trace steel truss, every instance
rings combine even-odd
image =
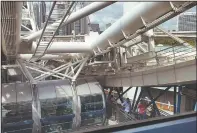
[[[102,55],[105,53],[107,53],[111,50],[110,49],[121,46],[125,43],[135,38],[151,29],[166,21],[175,16],[176,16],[182,12],[183,12],[188,9],[192,7],[197,4],[194,2],[187,2],[185,3],[180,7],[175,9],[174,9],[161,17],[160,17],[152,22],[150,23],[144,24],[144,28],[137,30],[134,34],[125,36],[125,38],[121,41],[115,44],[112,45],[114,46],[109,47],[105,50],[104,50],[101,52],[95,53],[94,57],[95,56]],[[174,6],[171,2],[171,6],[174,7]]]
[[[63,79],[67,78],[71,80],[73,82],[75,82],[79,74],[83,68],[86,63],[88,59],[88,56],[87,58],[77,61],[73,63],[69,63],[71,62],[62,65],[52,70],[36,62],[29,62],[21,59],[17,59],[17,61],[21,70],[25,76],[30,82],[30,83],[35,84],[35,83],[44,79],[51,76],[55,77],[59,79]],[[34,78],[29,70],[32,70],[37,72],[41,74],[40,75],[35,77]]]

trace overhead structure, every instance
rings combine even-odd
[[[191,2],[150,2],[148,3],[141,3],[136,6],[129,12],[122,17],[116,22],[102,33],[102,34],[98,36],[96,40],[92,41],[90,45],[94,52],[98,53],[102,53],[108,48],[112,48],[122,44],[121,42],[125,40],[125,43],[129,38],[130,40],[132,39],[143,33],[138,33],[138,30],[145,28],[146,29],[142,32],[146,32],[148,29],[146,30],[147,25],[153,26],[157,26],[158,25],[162,22],[166,21],[179,13],[195,5]],[[175,12],[174,7],[180,10],[179,12]],[[165,15],[167,15],[161,19],[160,17]],[[168,13],[172,13],[170,15],[166,14]],[[129,36],[133,36],[132,37],[128,38]],[[156,24],[151,24],[154,22]],[[158,10],[157,11],[157,12],[154,11]],[[160,18],[160,20],[156,20],[159,19]]]
[[[67,20],[67,17],[62,25],[63,26],[76,21],[95,12],[108,6],[116,2],[95,2],[91,3],[90,5],[88,5],[85,7],[71,14],[68,18]],[[22,39],[25,41],[31,42],[32,41],[39,37],[40,37],[41,33],[42,35],[42,30],[38,30],[40,31],[35,32],[28,36]],[[48,28],[52,28],[58,26],[58,24],[62,21],[60,20],[59,20],[48,26],[46,27]]]
[[[129,12],[122,17],[107,29],[94,41],[91,44],[91,46],[94,51],[98,53],[102,53],[104,51],[109,47],[114,47],[119,46],[124,43],[119,44],[121,41],[125,39],[125,41],[129,39],[132,39],[136,37],[146,31],[149,30],[148,28],[159,25],[162,22],[166,21],[171,18],[174,17],[173,14],[176,15],[181,12],[185,10],[186,10],[185,7],[190,8],[195,4],[191,2],[152,2],[144,3],[146,2],[142,3],[141,3],[136,6]],[[181,11],[176,13],[175,8],[179,9],[180,7]],[[168,12],[172,12],[173,13],[164,17]],[[161,17],[162,15],[163,21],[162,19],[158,20],[157,19]],[[138,32],[142,29],[144,29],[144,31]],[[188,7],[186,6],[191,5]]]
[[[2,28],[1,32],[1,36],[4,42],[4,44],[2,44],[3,51],[5,55],[9,58],[15,58],[17,54],[19,47],[21,39],[20,40],[21,22],[22,14],[21,16],[22,6],[22,2],[6,1],[2,1],[1,4],[1,28]]]

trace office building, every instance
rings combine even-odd
[[[187,13],[183,13],[178,16],[178,31],[196,31],[196,12],[185,12]]]
[[[91,30],[91,31],[100,33],[100,29],[99,24],[94,23],[90,24]]]

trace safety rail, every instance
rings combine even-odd
[[[175,46],[170,47],[159,51],[155,51],[155,56],[147,59],[137,60],[139,61],[134,61],[132,64],[131,71],[135,72],[148,70],[157,68],[172,65],[177,64],[179,63],[188,61],[193,60],[196,58],[196,48],[195,48],[180,46],[175,45]]]
[[[75,6],[73,6],[75,2],[72,2],[68,8],[65,13],[61,11],[60,13],[62,15],[61,18],[62,19],[58,18],[55,19],[60,19],[60,23],[59,21],[58,23],[58,26],[54,27],[47,27],[49,23],[50,19],[53,19],[51,18],[52,14],[53,16],[56,15],[56,16],[60,14],[55,14],[54,15],[53,11],[54,10],[56,9],[53,7],[57,6],[56,2],[54,2],[51,8],[48,18],[42,31],[41,36],[37,44],[36,50],[35,51],[31,59],[38,60],[43,56],[44,56],[47,51],[47,50],[51,45],[51,44],[54,40],[55,35],[60,31],[60,28],[64,21],[65,20],[66,22],[70,15],[70,12],[74,12],[73,11],[75,7],[78,4],[75,4]],[[46,43],[41,42],[41,41],[45,35],[50,36],[50,41]],[[59,8],[58,10],[60,10]],[[53,34],[50,34],[51,33]]]
[[[160,113],[165,116],[170,116],[170,114],[160,109],[159,108]]]
[[[33,128],[24,128],[26,129],[15,130],[11,131],[6,131],[1,133],[19,133],[23,132],[28,133],[32,133]]]
[[[114,110],[113,112],[115,113],[113,115],[115,116],[115,120],[117,120],[119,122],[134,121],[136,120],[136,115],[130,112],[128,115],[122,108],[122,106],[117,103],[113,103],[114,107],[115,112]]]

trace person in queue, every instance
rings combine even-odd
[[[124,111],[128,114],[130,113],[131,107],[130,99],[129,98],[125,98],[127,99],[123,102],[122,106],[124,107]]]
[[[146,119],[146,107],[145,102],[141,99],[139,104],[138,105],[138,112],[141,120]]]

